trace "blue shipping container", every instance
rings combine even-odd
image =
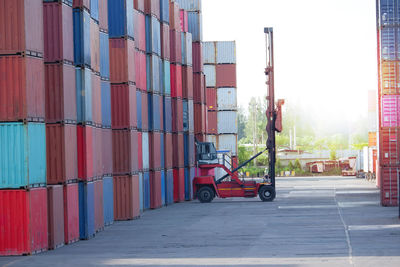
[[[77,9],[73,9],[73,23],[74,45],[74,62],[76,66],[90,66],[91,62],[90,38],[90,14],[85,10]]]
[[[397,0],[380,0],[380,10],[381,26],[390,26],[399,25],[400,23],[400,6]]]
[[[163,94],[167,96],[170,96],[171,92],[171,87],[170,62],[166,60],[162,60],[161,65],[162,65],[161,80],[161,89]]]
[[[202,7],[202,0],[175,0],[179,5],[180,8],[185,10],[188,11],[201,11]]]
[[[132,0],[108,0],[108,20],[109,34],[111,38],[126,37],[126,36],[134,38],[134,30],[133,9],[134,9]]]
[[[14,122],[12,123],[0,123],[0,188],[16,188],[27,187],[31,185],[46,185],[46,131],[44,123],[24,123]]]
[[[188,138],[188,143],[189,141],[188,148],[189,146],[188,156],[189,166],[194,166],[195,164],[195,137],[193,133],[189,133]]]
[[[161,197],[163,207],[165,204],[166,206],[166,174],[164,170],[161,170]]]
[[[165,132],[169,132],[168,133],[172,132],[172,110],[171,97],[169,97],[165,96],[164,98],[163,96],[163,123]]]
[[[103,204],[104,224],[105,226],[112,224],[114,220],[114,203],[113,182],[113,178],[111,177],[104,177],[103,180]]]
[[[80,239],[89,239],[95,236],[95,228],[94,223],[95,219],[94,200],[94,182],[79,182],[79,221]]]
[[[383,28],[381,31],[381,56],[383,60],[398,60],[400,57],[400,52],[399,47],[397,40],[400,36],[400,28]]]
[[[191,200],[190,190],[191,186],[191,184],[189,168],[185,168],[184,170],[185,180],[185,200],[187,201]]]
[[[78,123],[89,122],[93,122],[92,111],[92,91],[91,70],[88,68],[82,68],[76,67],[76,81],[77,113],[77,119]]]
[[[161,31],[160,26],[161,28],[160,22],[157,18],[146,14],[146,52],[150,54],[155,53],[156,55],[161,56]]]
[[[160,71],[161,67],[160,66],[161,62],[161,58],[153,54],[154,55],[147,55],[146,58],[146,72],[147,86],[147,90],[151,92],[161,93],[161,86]]]
[[[195,177],[195,167],[191,167],[190,170],[190,183],[191,181],[190,195],[191,199],[194,199],[195,197],[193,193],[193,181]]]
[[[103,78],[109,79],[110,77],[110,71],[109,52],[109,36],[108,34],[104,32],[100,32],[100,76]]]
[[[202,33],[202,14],[198,12],[188,12],[188,30],[192,35],[192,40],[193,42],[197,42],[202,41],[203,38]]]
[[[143,212],[144,208],[144,193],[143,195],[144,190],[143,173],[139,173],[139,195],[140,209],[141,213]]]
[[[169,24],[169,0],[160,0],[160,18],[162,22]]]
[[[183,102],[183,130],[185,131],[189,131],[189,113],[188,104],[188,100],[183,99],[185,100],[181,101]]]
[[[149,130],[152,131],[158,131],[162,130],[161,127],[160,100],[161,96],[160,95],[152,94],[148,94],[148,98],[149,122]]]
[[[108,81],[102,80],[101,83],[101,99],[102,119],[102,125],[105,127],[111,127],[111,95],[110,82]]]
[[[90,10],[91,18],[98,22],[99,20],[99,0],[94,0],[90,0]],[[100,0],[101,1],[103,0]]]
[[[144,172],[143,176],[144,188],[143,197],[144,195],[144,209],[150,209],[150,176],[149,172]]]
[[[173,170],[171,169],[166,171],[166,204],[169,205],[173,204],[174,203],[173,192],[174,187]]]
[[[184,133],[184,166],[187,167],[189,166],[189,137],[188,133]]]

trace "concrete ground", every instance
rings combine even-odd
[[[56,250],[28,257],[0,257],[0,266],[4,267],[75,266],[224,266],[396,266],[400,266],[400,225],[397,208],[380,208],[378,191],[373,184],[361,179],[338,177],[316,177],[314,178],[278,178],[277,186],[278,190],[276,201],[266,204],[258,199],[217,199],[209,204],[202,204],[197,201],[176,204],[166,208],[145,212],[140,220],[116,223],[99,234],[92,240],[79,242]]]

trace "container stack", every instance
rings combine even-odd
[[[400,48],[399,44],[400,32],[400,3],[396,0],[378,0],[377,19],[378,47],[378,61],[379,83],[378,95],[379,99],[379,132],[378,136],[379,142],[379,158],[379,170],[377,176],[377,182],[381,192],[381,204],[385,206],[394,206],[398,205],[399,197],[399,191],[400,149],[400,109],[400,84],[398,76],[400,68]]]
[[[46,250],[48,246],[48,222],[46,178],[46,127],[44,123],[45,117],[44,53],[43,30],[43,4],[41,0],[3,0],[0,5],[0,78],[0,167],[0,220],[1,224],[0,255],[15,255],[30,254]],[[63,219],[60,215],[52,213],[51,216]],[[60,239],[64,239],[62,229]],[[14,227],[18,224],[22,227]]]

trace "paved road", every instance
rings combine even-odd
[[[400,266],[400,225],[396,208],[384,208],[379,206],[379,195],[374,185],[366,181],[353,178],[333,177],[320,177],[316,178],[281,178],[278,182],[278,197],[273,203],[264,203],[257,199],[219,199],[209,204],[202,204],[196,201],[177,204],[166,208],[146,212],[140,220],[116,223],[94,239],[81,242],[52,251],[29,257],[0,258],[0,266],[4,267],[73,266],[220,266],[380,266]]]

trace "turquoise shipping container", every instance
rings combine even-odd
[[[166,60],[162,60],[162,79],[161,83],[162,89],[162,93],[167,96],[170,96],[171,94],[171,84],[170,66],[170,62]]]
[[[46,185],[46,145],[45,124],[41,123],[30,123],[14,122],[12,123],[0,123],[0,188],[20,188],[29,187],[33,185]]]

